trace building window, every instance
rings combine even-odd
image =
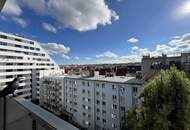
[[[102,128],[98,125],[96,126],[97,130],[100,130]]]
[[[83,116],[86,116],[86,114],[87,113],[83,112]]]
[[[100,112],[100,110],[101,109],[97,108],[97,112]]]
[[[105,100],[104,102],[103,100],[102,105],[104,105],[105,107],[106,103]]]
[[[114,119],[116,119],[116,115],[114,114],[113,114],[110,116]]]
[[[0,38],[7,39],[7,36],[3,35],[0,35]]]
[[[106,120],[105,119],[102,120],[104,125],[105,123],[106,125]]]
[[[87,110],[90,110],[90,107],[88,106],[83,105],[83,108]]]
[[[121,111],[125,111],[124,112],[126,111],[125,107],[121,106]]]
[[[106,97],[105,93],[102,93],[102,98],[105,99],[105,95]]]
[[[83,92],[84,95],[85,91],[84,88],[82,92]]]
[[[82,85],[85,86],[85,82],[83,80]]]
[[[112,107],[112,109],[117,109],[117,105],[113,104]]]
[[[105,88],[105,84],[103,82],[102,84],[102,88]]]
[[[100,103],[100,101],[98,100],[96,100],[96,104],[99,105]]]
[[[90,125],[89,121],[83,121],[84,124],[89,126]]]
[[[75,93],[77,90],[77,88],[74,88]]]
[[[98,92],[96,92],[96,95],[99,96],[101,94]]]
[[[117,96],[116,95],[112,95],[112,99],[115,100],[117,99]]]
[[[97,120],[100,120],[100,117],[97,117]]]
[[[90,84],[90,83],[88,82],[87,84],[89,88]]]
[[[125,92],[125,88],[121,87],[121,91],[124,92]]]
[[[106,111],[104,110],[101,111],[103,112],[101,113],[106,114]]]
[[[133,93],[137,93],[138,92],[138,88],[137,87],[133,87]]]
[[[113,123],[112,124],[112,128],[117,128],[117,125]]]
[[[116,88],[116,86],[114,85],[112,85],[112,89],[115,90]]]

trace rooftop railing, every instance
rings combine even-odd
[[[39,106],[36,105],[31,102],[26,100],[22,98],[14,98],[6,97],[4,102],[3,98],[0,98],[0,130],[79,130],[79,129],[70,124],[63,120],[50,113]]]

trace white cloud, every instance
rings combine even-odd
[[[81,59],[77,56],[76,56],[72,59],[77,60]]]
[[[42,26],[45,30],[50,32],[55,33],[57,32],[57,29],[52,25],[48,23],[43,22],[42,25]]]
[[[21,8],[18,0],[7,0],[3,9],[2,12],[4,15],[15,16],[20,16],[22,13],[23,12]]]
[[[85,60],[91,60],[93,58],[87,57],[85,57]]]
[[[136,43],[140,41],[139,40],[133,37],[133,38],[128,39],[128,42],[132,43]]]
[[[53,43],[47,43],[45,44],[41,44],[42,47],[50,54],[62,54],[60,55],[67,54],[70,50],[70,48],[69,47],[65,47],[63,44]]]
[[[98,60],[95,62],[100,63],[121,63],[136,62],[140,62],[142,58],[144,55],[157,56],[162,56],[160,55],[165,54],[169,56],[173,56],[178,55],[184,52],[190,52],[190,33],[188,33],[173,39],[167,43],[163,44],[157,44],[155,49],[151,51],[147,48],[140,48],[135,46],[131,48],[131,51],[129,55],[127,55],[121,56],[117,55],[118,57],[114,59],[108,59]]]
[[[112,52],[111,51],[107,51],[101,54],[96,55],[97,58],[117,58],[118,56]]]
[[[19,0],[7,0],[4,7],[2,11],[1,19],[5,21],[9,21],[9,20],[14,22],[19,25],[23,28],[27,26],[28,23],[27,23],[25,19],[21,18],[21,16],[23,12],[21,8],[21,4]]]
[[[22,28],[25,28],[27,26],[27,22],[22,18],[17,17],[13,17],[12,19],[15,23],[19,24]]]
[[[65,29],[65,27],[74,29],[78,31],[85,31],[97,29],[98,25],[103,25],[103,26],[107,25],[112,24],[112,22],[119,19],[119,17],[116,13],[116,12],[109,8],[105,1],[106,0],[55,0],[47,0],[49,1],[43,0],[18,0],[21,4],[22,2],[22,6],[26,6],[30,8],[36,12],[37,14],[45,16],[49,16],[53,18],[59,22]],[[15,4],[11,4],[17,6],[19,11],[21,12],[17,11],[18,13],[16,14],[20,15],[22,11],[21,8],[20,4],[17,3]],[[8,1],[13,1],[11,0],[10,0]]]
[[[138,50],[140,48],[137,46],[135,46],[130,49],[134,50]]]
[[[117,2],[122,2],[124,0],[117,0]]]
[[[70,60],[70,57],[68,55],[62,54],[61,57],[67,60]]]
[[[21,2],[35,11],[39,14],[42,15],[46,14],[46,1],[44,0],[20,0]]]

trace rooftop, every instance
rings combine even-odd
[[[71,75],[69,76],[64,76],[67,78],[79,79],[84,80],[89,80],[98,81],[109,82],[122,83],[126,83],[130,84],[131,83],[135,83],[140,84],[141,82],[141,80],[137,79],[135,78],[137,77],[127,76],[110,76],[112,77],[104,76],[100,75],[92,77],[83,77],[79,75]]]

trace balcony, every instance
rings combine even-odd
[[[5,112],[4,111],[4,103],[2,97],[0,100],[0,130],[79,130],[79,129],[61,119],[52,114],[48,112],[42,108],[22,98],[11,98],[7,97],[6,99]]]

